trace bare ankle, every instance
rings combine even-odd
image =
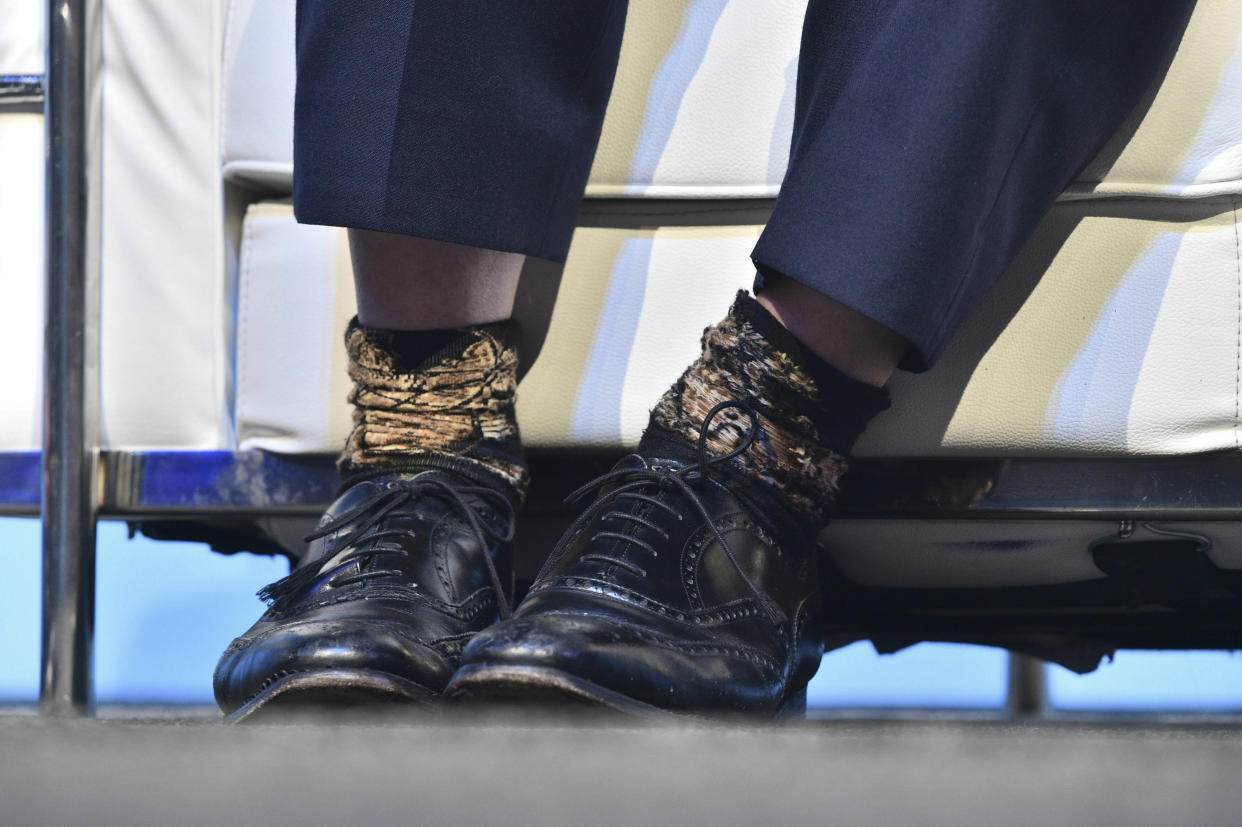
[[[519,254],[373,231],[350,230],[349,234],[355,281],[359,321],[364,327],[389,330],[422,330],[458,328],[500,321],[511,317],[518,280],[525,258]]]
[[[768,280],[756,299],[807,348],[842,373],[858,381],[878,387],[885,385],[895,370],[908,345],[905,339],[890,329],[848,307],[789,278],[777,277]]]

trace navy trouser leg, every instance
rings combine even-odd
[[[563,260],[572,234],[614,76],[626,11],[626,0],[299,0],[297,10],[297,85],[294,134],[294,208],[299,221],[391,232]]]
[[[810,0],[804,27],[790,165],[773,215],[753,254],[761,274],[781,272],[895,329],[914,345],[903,366],[917,370],[933,362],[962,321],[1012,259],[1062,189],[1096,153],[1141,98],[1180,32],[1191,0]],[[300,0],[298,8],[298,86],[295,119],[295,209],[300,221],[373,229],[564,259],[614,76],[626,0]]]
[[[784,273],[901,333],[914,346],[902,366],[918,370],[934,361],[966,316],[1010,262],[1061,191],[1094,156],[1139,101],[1179,35],[1192,0],[956,0],[946,3],[917,0],[810,0],[803,33],[790,164],[773,215],[753,254],[761,274]]]

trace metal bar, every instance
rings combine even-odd
[[[216,515],[271,517],[275,515],[318,515],[333,498],[339,480],[332,456],[283,456],[255,451],[241,452],[161,452],[107,455],[107,483],[101,497],[101,510],[109,515],[146,516],[177,519]]]
[[[1242,522],[1242,502],[1235,493],[1242,489],[1242,466],[1233,455],[1196,455],[1148,459],[980,460],[856,460],[854,470],[862,484],[845,481],[841,501],[833,508],[834,521],[916,519],[939,520],[1037,520]],[[105,485],[100,495],[100,513],[109,517],[183,519],[225,515],[238,517],[318,514],[332,500],[337,480],[332,457],[324,455],[280,455],[254,451],[121,451],[103,453],[99,460]],[[0,452],[0,516],[37,514],[40,495],[37,452]],[[608,468],[619,454],[533,450],[528,459],[555,479],[586,480]]]
[[[47,169],[46,205],[47,283],[43,441],[43,624],[40,711],[51,716],[91,715],[94,703],[92,681],[96,516],[94,491],[99,449],[94,442],[90,385],[92,337],[96,328],[87,273],[86,76],[86,0],[48,0],[46,101]]]
[[[1122,520],[1145,521],[1242,522],[1242,465],[1234,455],[1215,454],[1151,458],[974,460],[910,459],[857,459],[832,512],[837,524],[849,520],[1070,520],[1106,523]],[[337,480],[332,457],[325,455],[282,455],[256,451],[122,451],[103,454],[105,488],[101,496],[101,513],[110,517],[193,519],[200,516],[308,515],[320,513],[333,497]],[[529,449],[528,459],[548,484],[547,501],[559,507],[561,493],[573,490],[568,481],[586,481],[610,468],[621,453]],[[27,463],[26,455],[0,453],[0,473],[8,462]],[[0,512],[5,508],[5,490],[0,487]]]
[[[884,518],[965,519],[1029,518],[1036,519],[1122,519],[1134,515],[1146,520],[1237,520],[1242,508],[1236,493],[1242,489],[1242,464],[1232,452],[1201,455],[1105,459],[1043,458],[997,459],[858,459],[852,462],[833,512],[835,518],[879,519]]]
[[[1027,655],[1011,652],[1008,661],[1008,679],[1006,705],[1007,712],[1014,717],[1038,717],[1045,714],[1048,706],[1046,678],[1046,665],[1042,660]]]
[[[44,99],[43,76],[24,73],[23,75],[0,75],[0,105],[42,103]]]

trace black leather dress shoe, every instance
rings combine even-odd
[[[567,531],[514,616],[477,635],[464,651],[461,666],[446,691],[449,698],[508,701],[576,699],[635,714],[668,711],[697,713],[748,712],[769,716],[805,705],[805,686],[817,669],[823,648],[819,614],[820,596],[813,531],[798,545],[776,542],[770,510],[759,521],[754,504],[744,503],[719,466],[748,446],[750,440],[727,456],[694,462],[631,456],[591,485],[602,493]]]
[[[498,488],[444,469],[379,476],[353,484],[331,505],[314,533],[304,561],[292,574],[259,592],[271,605],[256,624],[227,648],[216,667],[214,686],[217,703],[232,720],[242,720],[262,711],[331,707],[344,708],[387,702],[423,704],[436,700],[456,668],[462,648],[474,634],[509,612],[504,593],[511,579],[513,504]]]

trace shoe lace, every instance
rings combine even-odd
[[[614,469],[571,492],[564,501],[567,505],[581,500],[590,492],[603,491],[577,519],[564,537],[572,537],[577,529],[598,517],[601,521],[618,520],[645,527],[668,539],[668,534],[654,521],[633,512],[632,503],[639,502],[668,513],[680,522],[684,518],[681,512],[657,495],[670,491],[678,493],[691,507],[711,532],[734,569],[772,622],[778,625],[788,620],[785,612],[760,589],[746,572],[695,490],[695,485],[717,477],[717,468],[743,453],[755,442],[759,431],[759,416],[748,403],[728,399],[715,405],[704,418],[696,444],[696,463],[675,469],[662,465],[648,466],[644,460],[642,466]],[[714,455],[709,452],[707,442],[711,426],[717,416],[729,409],[741,410],[748,418],[748,425],[739,443],[725,454]],[[658,557],[659,551],[645,540],[623,531],[603,530],[592,535],[590,543],[603,539],[616,541],[634,546],[652,557]],[[628,560],[592,550],[582,558],[615,564],[641,578],[648,572]],[[546,561],[537,579],[541,579],[564,554],[569,544],[564,540]]]
[[[401,574],[399,569],[378,567],[377,559],[387,556],[408,556],[408,550],[392,541],[407,534],[399,529],[377,528],[390,512],[419,497],[436,497],[448,503],[453,513],[462,519],[483,549],[483,557],[488,576],[496,595],[500,617],[509,617],[511,609],[501,578],[487,549],[492,542],[509,542],[514,536],[515,508],[504,495],[487,486],[458,484],[434,475],[420,475],[409,479],[388,481],[346,511],[331,518],[303,538],[308,542],[325,537],[343,529],[350,529],[340,539],[340,546],[350,550],[331,558],[333,573],[328,575],[328,584],[338,587]],[[276,607],[300,594],[306,586],[318,581],[324,576],[323,566],[309,565],[297,569],[288,576],[259,591],[259,597]],[[468,494],[474,496],[501,515],[504,530],[497,530],[479,518],[478,508],[465,499]],[[353,573],[341,573],[352,563],[360,564]]]

